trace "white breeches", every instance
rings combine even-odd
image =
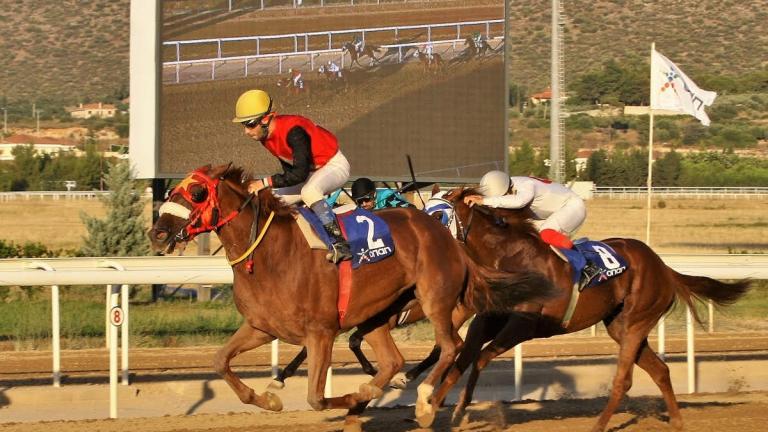
[[[340,188],[346,183],[349,178],[350,172],[350,164],[340,150],[325,165],[310,174],[306,182],[289,187],[274,189],[273,193],[288,204],[293,204],[302,201],[309,206],[318,201],[325,198],[324,196]]]
[[[583,223],[586,217],[586,208],[583,201],[577,198],[573,198],[568,200],[561,208],[553,213],[545,219],[534,221],[534,224],[539,231],[546,229],[552,229],[570,236],[577,231]]]

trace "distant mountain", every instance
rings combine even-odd
[[[614,58],[620,61],[647,58],[652,40],[656,42],[657,49],[678,64],[695,80],[696,72],[723,72],[732,75],[768,67],[768,11],[763,0],[679,0],[672,2],[629,0],[563,0],[567,30],[565,40],[566,82],[572,82],[586,71],[599,68],[605,60]],[[5,0],[0,11],[0,102],[4,96],[10,101],[40,99],[70,103],[112,95],[128,87],[129,25],[129,0]],[[546,87],[549,81],[550,0],[545,0],[511,1],[510,47],[512,51],[511,78],[535,90]],[[265,12],[252,11],[232,16],[219,12],[225,20],[251,18]],[[316,8],[291,11],[291,16],[316,13]],[[487,0],[450,2],[471,5],[479,3],[488,4]],[[179,16],[171,18],[179,25],[190,19]],[[429,2],[426,7],[437,10],[441,2]],[[342,8],[328,8],[323,13],[336,13]],[[353,8],[344,8],[344,13],[354,12]]]

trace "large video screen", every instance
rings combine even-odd
[[[269,175],[280,170],[278,161],[257,142],[244,135],[243,127],[232,122],[238,97],[245,90],[260,89],[270,93],[277,114],[299,114],[334,133],[352,168],[351,177],[365,176],[381,180],[407,180],[411,178],[405,155],[410,155],[417,178],[426,181],[472,181],[491,169],[506,169],[506,108],[503,3],[460,6],[452,2],[409,2],[393,0],[383,3],[276,0],[267,2],[253,1],[212,2],[162,1],[160,119],[157,171],[160,177],[178,177],[201,165],[233,162],[256,175]]]

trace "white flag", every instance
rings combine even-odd
[[[679,112],[692,115],[707,127],[711,121],[703,108],[712,104],[717,96],[716,92],[702,90],[677,67],[674,63],[658,52],[653,49],[651,64],[651,109],[660,109]]]

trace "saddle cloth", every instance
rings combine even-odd
[[[382,260],[394,254],[395,248],[389,228],[385,221],[370,211],[352,206],[345,206],[338,209],[344,212],[337,215],[338,221],[354,255],[351,263],[354,270],[364,264],[371,264]],[[315,249],[330,249],[331,240],[316,215],[309,209],[305,207],[299,207],[300,218],[296,220],[311,247]],[[311,233],[306,229],[307,225],[311,226]]]
[[[572,277],[573,283],[578,283],[580,279],[582,270],[586,266],[587,262],[591,262],[600,267],[602,273],[591,281],[588,286],[582,288],[592,287],[602,283],[625,272],[628,267],[626,260],[621,256],[611,247],[605,243],[586,239],[579,239],[574,242],[574,249],[568,249],[558,248],[558,251],[562,253],[568,260],[572,267]]]

